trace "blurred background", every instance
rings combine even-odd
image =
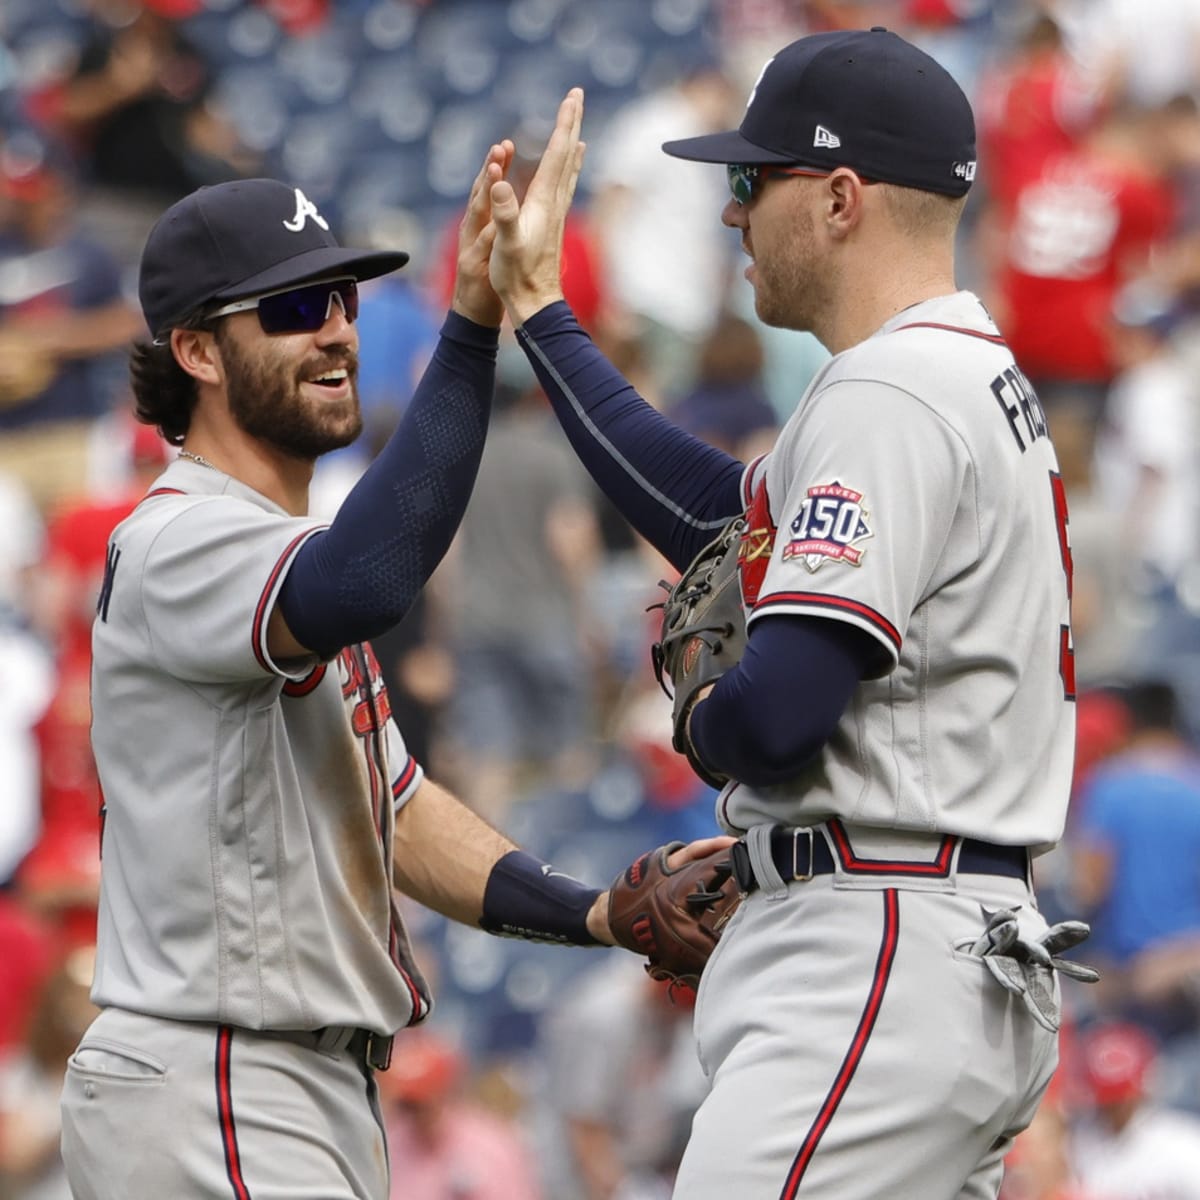
[[[144,332],[136,301],[136,257],[154,217],[198,184],[271,174],[304,188],[347,243],[407,248],[413,260],[399,275],[364,286],[360,388],[368,428],[360,443],[321,462],[313,488],[313,510],[330,515],[403,412],[449,301],[455,224],[486,147],[505,135],[517,141],[516,186],[527,180],[567,87],[585,87],[588,155],[567,236],[563,288],[585,327],[650,401],[700,436],[746,458],[766,448],[826,354],[811,338],[759,326],[733,232],[720,226],[724,172],[662,155],[661,141],[734,125],[765,58],[803,33],[884,23],[923,46],[956,76],[977,109],[981,162],[961,234],[959,281],[983,296],[1047,409],[1070,502],[1079,726],[1074,805],[1064,845],[1036,865],[1049,918],[1082,916],[1095,927],[1081,957],[1105,970],[1098,988],[1067,984],[1063,1064],[1038,1118],[1012,1154],[1004,1200],[1104,1200],[1200,1196],[1200,400],[1200,2],[1178,0],[0,0],[0,1198],[62,1200],[57,1101],[66,1056],[87,1023],[98,876],[98,790],[88,745],[90,626],[108,535],[174,453],[131,417],[124,349]],[[671,569],[633,535],[582,474],[510,336],[502,343],[495,415],[476,492],[455,546],[405,623],[375,644],[402,731],[429,772],[533,851],[598,886],[644,848],[713,831],[713,795],[670,749],[669,705],[648,668],[659,584]],[[690,1043],[690,1015],[647,979],[632,956],[521,944],[452,925],[412,905],[407,915],[438,1000],[427,1028],[402,1035],[384,1089],[396,1186],[404,1200],[654,1200],[665,1195],[703,1085]]]

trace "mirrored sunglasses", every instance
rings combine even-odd
[[[349,323],[356,320],[359,306],[357,284],[351,277],[320,281],[231,302],[210,313],[209,317],[219,317],[256,309],[262,331],[268,334],[314,332],[321,329],[332,313],[335,300]]]
[[[804,167],[733,164],[727,164],[727,173],[730,190],[736,202],[740,205],[746,205],[752,200],[767,179],[790,176],[804,176],[820,178],[827,177],[833,172]],[[874,181],[863,178],[861,183],[868,184]]]

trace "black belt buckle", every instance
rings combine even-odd
[[[386,1071],[390,1066],[393,1050],[394,1040],[392,1036],[384,1036],[374,1033],[369,1033],[367,1037],[365,1056],[365,1061],[373,1070]]]

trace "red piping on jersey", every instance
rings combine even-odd
[[[854,852],[844,828],[839,819],[833,818],[826,823],[843,868],[849,874],[879,874],[948,877],[957,839],[948,835],[944,837],[935,860],[927,861],[872,859],[859,858]]]
[[[408,787],[416,773],[418,762],[410,755],[406,764],[398,779],[392,785],[392,791],[393,799],[398,799]]]
[[[273,674],[271,667],[262,651],[261,645],[264,625],[267,615],[268,600],[282,571],[299,544],[310,536],[313,530],[308,530],[296,537],[287,547],[273,568],[256,608],[252,626],[252,648],[255,659],[263,670]]]
[[[290,698],[300,698],[308,695],[321,683],[327,671],[327,664],[321,663],[302,679],[296,680],[287,680],[281,691]]]
[[[841,597],[805,592],[779,592],[760,599],[754,609],[755,614],[770,608],[786,605],[800,604],[851,612],[865,619],[882,632],[899,652],[902,639],[895,626],[874,609],[860,602]]]
[[[862,1059],[880,1010],[897,949],[899,928],[898,890],[887,889],[882,893],[884,901],[884,924],[879,952],[867,1000],[857,1028],[835,1079],[794,1160],[780,1195],[780,1200],[795,1200],[803,1177],[816,1151],[821,1138],[831,1122]]]
[[[1006,346],[1007,344],[1003,336],[990,334],[961,327],[931,322],[917,322],[902,326],[892,332],[897,332],[905,329],[926,328],[961,334],[984,340],[996,345]]]
[[[744,470],[741,487],[742,498],[744,507],[749,505],[754,497],[751,486],[756,469],[766,456],[766,454],[760,454],[753,459]]]
[[[235,1200],[251,1200],[251,1194],[243,1176],[233,1111],[231,1080],[231,1063],[232,1029],[227,1025],[218,1026],[216,1057],[216,1084],[218,1115],[227,1173]]]
[[[169,495],[187,495],[188,493],[181,489],[171,488],[158,488],[148,492],[139,503],[139,505],[149,499]]]

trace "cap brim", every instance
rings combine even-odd
[[[663,151],[672,156],[693,161],[729,164],[743,164],[750,165],[771,163],[790,164],[796,161],[795,155],[775,152],[750,142],[737,129],[723,132],[667,142],[662,145]]]
[[[213,296],[212,300],[233,300],[339,274],[350,276],[359,281],[375,278],[403,267],[409,260],[409,253],[401,251],[367,251],[332,246],[311,249],[224,289]]]

